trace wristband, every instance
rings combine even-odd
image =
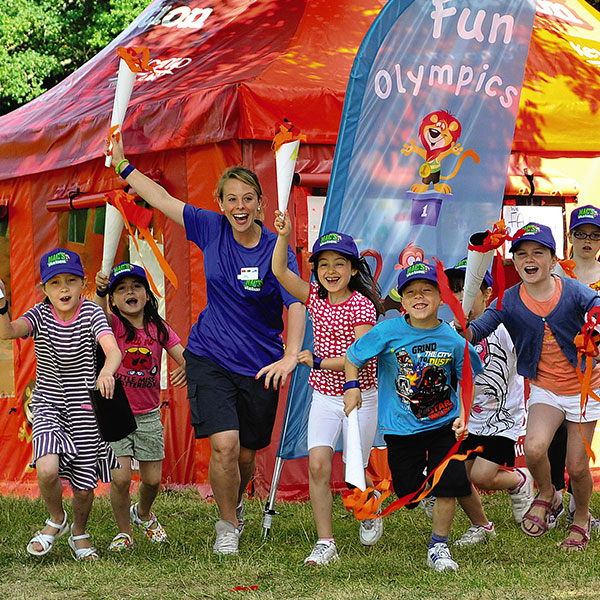
[[[8,311],[8,303],[6,302],[4,306],[5,307],[0,308],[0,315],[6,314]]]
[[[118,174],[125,180],[128,176],[135,168],[133,165],[129,164]]]
[[[314,355],[313,356],[313,369],[321,370],[321,363],[323,359],[321,357]]]
[[[120,168],[122,164],[126,162],[129,163],[128,159],[124,158],[115,166],[115,171],[118,176],[120,173]]]
[[[343,385],[343,391],[347,391],[347,390],[356,388],[360,389],[360,382],[357,380],[349,380],[351,381],[346,381]]]
[[[103,298],[107,296],[108,292],[108,288],[104,289],[106,290],[102,290],[96,289],[96,295],[101,298]]]

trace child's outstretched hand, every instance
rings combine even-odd
[[[281,236],[285,238],[289,237],[291,230],[291,220],[289,214],[287,210],[283,213],[279,210],[275,210],[275,216],[274,227],[276,232]]]
[[[110,278],[101,271],[97,272],[95,280],[96,286],[96,290],[102,292],[106,291],[108,287],[110,282]]]
[[[104,153],[107,156],[112,155],[112,167],[117,166],[124,158],[124,152],[122,136],[119,131],[118,139],[117,141],[117,136],[113,134],[105,144]]]
[[[466,425],[462,417],[457,417],[454,421],[452,427],[453,431],[455,432],[455,436],[457,440],[464,434],[465,439],[468,434],[468,430],[466,429]]]
[[[115,384],[115,380],[113,374],[108,371],[102,369],[99,374],[97,380],[97,386],[102,395],[106,398],[111,399],[114,394]]]
[[[183,387],[187,384],[186,377],[186,373],[185,364],[179,366],[170,372],[170,381],[173,386],[179,387]]]

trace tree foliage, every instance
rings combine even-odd
[[[0,5],[0,114],[4,114],[31,100],[52,87],[91,58],[117,36],[152,0],[36,0],[1,0]]]

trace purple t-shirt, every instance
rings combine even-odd
[[[210,358],[228,370],[241,375],[253,376],[264,366],[283,357],[283,342],[281,336],[283,329],[282,308],[298,301],[280,285],[271,270],[271,257],[278,236],[268,230],[259,222],[262,228],[261,239],[255,248],[245,248],[234,239],[231,226],[226,217],[214,212],[186,205],[183,214],[187,238],[194,243],[203,251],[207,298],[207,305],[192,328],[188,340],[187,350],[196,355]],[[292,250],[288,246],[288,267],[298,275],[297,262]]]

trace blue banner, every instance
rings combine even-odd
[[[352,235],[361,251],[376,257],[381,269],[379,280],[384,296],[396,285],[398,271],[418,260],[442,259],[446,265],[453,265],[466,255],[469,235],[486,229],[500,217],[508,164],[536,4],[535,0],[391,0],[383,9],[365,37],[352,67],[320,234],[334,229]],[[295,421],[307,413],[307,375],[299,371],[294,377],[289,393],[287,423],[302,429]],[[279,455],[288,458],[307,455],[300,439],[286,434],[280,444]]]

